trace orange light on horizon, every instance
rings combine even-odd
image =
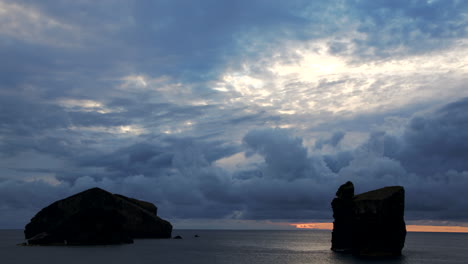
[[[407,232],[439,232],[462,233],[468,233],[468,227],[456,226],[441,226],[421,225],[406,225]],[[289,225],[293,226],[299,229],[312,229],[329,230],[333,230],[333,223],[294,223]]]
[[[468,233],[468,227],[456,226],[440,226],[420,225],[407,225],[406,227],[408,232],[439,232],[460,233]]]
[[[332,230],[333,228],[333,223],[295,223],[289,225],[294,226],[299,229],[319,229]]]

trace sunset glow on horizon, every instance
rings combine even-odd
[[[407,231],[410,232],[437,232],[460,233],[468,233],[468,227],[456,226],[443,226],[421,225],[406,225]],[[295,223],[290,225],[295,227],[298,229],[308,229],[329,230],[333,230],[333,223]]]
[[[22,229],[35,214],[53,202],[94,187],[153,203],[173,223],[180,223],[184,229],[332,229],[332,223],[311,223],[315,221],[333,222],[330,204],[340,186],[351,180],[356,194],[391,186],[404,187],[404,212],[410,232],[468,232],[468,199],[464,199],[468,182],[468,22],[468,0],[416,0],[412,1],[370,0],[267,1],[263,0],[213,1],[188,1],[184,0],[70,1],[0,0],[0,68],[0,229]]]

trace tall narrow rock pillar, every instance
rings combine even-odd
[[[332,250],[339,252],[351,252],[352,249],[353,239],[354,206],[353,200],[354,194],[354,187],[352,182],[349,181],[341,186],[340,186],[336,194],[336,198],[333,199],[332,204],[334,221],[333,225],[332,238]]]

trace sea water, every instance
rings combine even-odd
[[[4,264],[17,263],[44,263],[51,264],[58,263],[62,264],[77,263],[83,264],[102,263],[130,263],[153,264],[157,263],[168,264],[174,263],[187,264],[193,263],[208,264],[212,263],[229,264],[255,264],[259,263],[272,264],[340,263],[404,263],[408,264],[421,263],[468,263],[468,234],[448,233],[408,233],[402,257],[377,261],[373,260],[357,259],[349,255],[338,254],[330,251],[330,245],[331,235],[330,231],[311,230],[289,230],[273,231],[247,230],[243,231],[213,230],[174,230],[173,235],[180,235],[184,239],[139,239],[133,244],[106,246],[16,246],[24,240],[22,230],[0,230],[0,263]]]

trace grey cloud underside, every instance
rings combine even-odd
[[[338,186],[351,179],[359,192],[397,183],[406,187],[407,193],[407,216],[412,219],[468,220],[468,203],[463,199],[468,181],[468,99],[463,99],[427,113],[411,116],[416,110],[429,109],[430,105],[412,106],[375,113],[362,113],[341,118],[332,112],[308,113],[287,118],[278,114],[276,106],[261,107],[246,102],[253,98],[238,91],[223,93],[213,89],[226,70],[241,70],[246,61],[260,61],[250,72],[254,74],[266,74],[268,65],[262,58],[276,56],[294,65],[298,55],[284,49],[284,42],[298,43],[326,39],[328,51],[336,55],[344,54],[355,61],[390,59],[401,56],[448,50],[467,35],[466,1],[262,1],[100,1],[96,2],[19,0],[0,2],[23,7],[49,19],[39,37],[23,27],[26,36],[0,31],[0,195],[1,227],[21,227],[37,210],[51,202],[87,188],[96,186],[156,203],[165,218],[199,218],[317,220],[331,220],[330,203]],[[359,147],[344,148],[353,132],[368,133],[372,125],[380,125],[389,115],[410,119],[399,134],[377,128]],[[359,78],[349,76],[336,80],[321,80],[313,100],[344,107],[338,99],[323,96],[348,80],[363,86]],[[298,96],[302,105],[308,102],[309,83],[292,80],[284,84],[292,91],[303,89]],[[292,120],[305,126],[299,137],[294,130],[270,129]],[[98,101],[102,106],[66,105],[68,99]],[[245,160],[227,169],[218,164],[235,156]],[[129,75],[146,77],[147,86],[125,80]],[[142,129],[136,134],[120,132],[121,127]],[[366,96],[356,90],[353,96]],[[308,122],[316,122],[318,126],[308,126]],[[318,130],[322,136],[310,135]],[[345,35],[355,31],[361,35]]]
[[[321,149],[325,146],[323,145],[329,145],[333,147],[337,147],[337,146],[344,137],[345,135],[345,133],[341,131],[337,131],[336,133],[335,131],[329,139],[321,139],[317,140],[315,144],[315,148],[320,149]]]
[[[463,162],[468,154],[466,127],[468,118],[465,114],[468,107],[468,99],[464,99],[422,116],[416,116],[411,119],[401,135],[388,135],[384,131],[372,133],[367,141],[356,149],[324,155],[311,153],[304,147],[301,139],[293,136],[287,130],[275,129],[252,130],[244,136],[243,145],[233,145],[226,142],[192,138],[167,138],[156,143],[142,142],[105,153],[75,153],[72,157],[78,171],[55,171],[57,178],[64,181],[55,187],[41,181],[27,182],[5,179],[0,182],[3,205],[9,208],[36,208],[62,196],[95,185],[139,197],[156,201],[166,216],[177,218],[289,219],[297,221],[311,219],[330,219],[329,204],[338,185],[348,180],[354,181],[358,192],[389,185],[404,185],[407,193],[407,219],[468,220],[468,203],[462,198],[468,183],[468,166]],[[214,165],[215,161],[242,151],[256,153],[264,158],[254,169],[247,170],[227,171]],[[336,135],[340,133],[330,134],[329,142],[336,142]]]

